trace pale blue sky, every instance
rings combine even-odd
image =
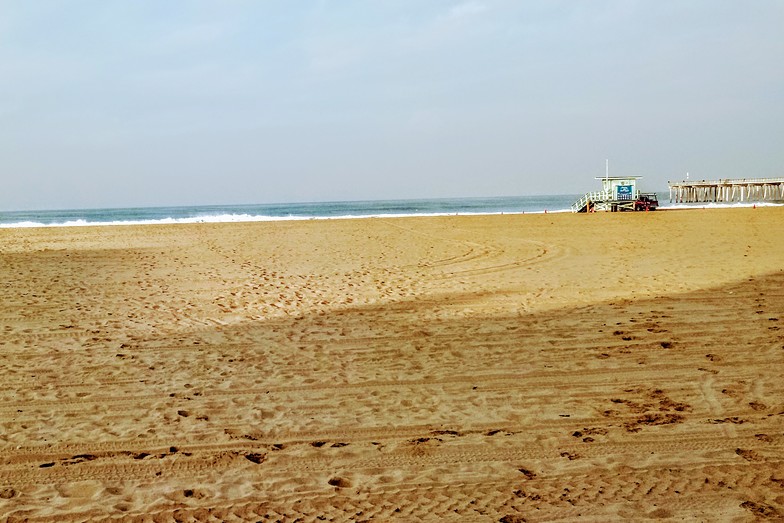
[[[613,174],[643,175],[642,188],[659,189],[690,171],[692,178],[784,176],[784,2],[780,0],[546,1],[477,0],[473,1],[304,1],[0,0],[0,210],[154,205],[209,204],[575,193],[594,189],[609,157]]]

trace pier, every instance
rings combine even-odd
[[[728,202],[784,202],[784,178],[761,178],[757,179],[726,179],[710,181],[703,180],[697,181],[668,182],[670,193],[670,202],[679,203]]]

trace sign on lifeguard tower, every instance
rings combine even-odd
[[[635,193],[633,184],[628,185],[620,185],[616,186],[616,198],[619,200],[629,200],[633,198]]]

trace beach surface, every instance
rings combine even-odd
[[[782,520],[784,511],[784,207],[580,215],[565,214],[384,218],[263,223],[20,229],[0,229],[0,520],[7,521],[389,521],[590,521],[663,519],[709,521]]]

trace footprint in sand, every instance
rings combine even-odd
[[[328,484],[333,486],[337,488],[348,488],[352,486],[352,483],[348,479],[339,477],[335,477],[328,480]]]
[[[758,461],[762,461],[763,458],[756,452],[752,450],[746,449],[736,448],[735,453],[744,459],[751,462]]]

